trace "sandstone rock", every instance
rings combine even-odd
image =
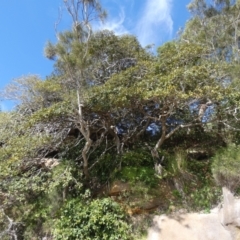
[[[109,196],[116,196],[124,193],[125,192],[130,191],[130,187],[128,183],[117,180],[118,181],[114,181],[111,186],[108,193]]]
[[[231,192],[227,189],[223,187],[223,203],[222,207],[217,209],[213,209],[209,214],[193,213],[189,213],[185,214],[177,213],[171,216],[162,215],[160,216],[155,216],[153,222],[153,226],[149,229],[148,236],[147,240],[214,240],[240,240],[240,200],[235,198]]]
[[[40,164],[44,167],[48,169],[51,169],[58,165],[59,165],[59,160],[55,158],[42,158],[40,162]]]

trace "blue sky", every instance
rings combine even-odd
[[[37,74],[43,79],[51,73],[53,63],[44,57],[43,52],[45,44],[48,40],[56,41],[54,25],[58,18],[59,7],[61,7],[63,0],[0,0],[0,31],[1,35],[0,40],[0,89],[4,88],[11,80],[26,75],[33,74]],[[186,6],[191,0],[100,0],[101,3],[108,13],[108,17],[104,24],[95,24],[94,28],[112,30],[119,34],[132,34],[137,36],[142,45],[153,44],[158,46],[176,37],[176,33],[181,26],[182,28],[189,17]],[[71,23],[68,17],[63,14],[59,30],[67,29],[71,27]],[[6,110],[10,108],[10,104],[5,102],[0,102],[0,106],[2,110]]]

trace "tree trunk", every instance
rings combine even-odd
[[[77,91],[78,103],[78,107],[79,123],[80,127],[79,129],[82,134],[84,137],[86,142],[84,147],[82,151],[83,163],[83,172],[85,176],[88,180],[89,177],[88,164],[88,157],[87,155],[92,145],[92,141],[90,137],[90,127],[88,122],[84,120],[82,110],[83,105],[81,104],[80,100],[80,96],[79,91]]]
[[[156,144],[152,151],[152,155],[155,159],[155,157],[159,158],[158,151],[158,150],[164,142],[166,138],[167,127],[166,126],[166,117],[162,117],[161,119],[161,123],[162,131],[161,137]]]
[[[85,176],[88,180],[89,177],[88,164],[88,158],[87,153],[88,153],[90,149],[92,144],[92,140],[89,138],[87,142],[86,142],[84,147],[82,151],[83,163],[83,172]]]
[[[166,138],[167,127],[166,126],[166,116],[165,116],[161,118],[161,122],[162,132],[161,137],[158,141],[155,146],[151,151],[152,156],[154,160],[154,167],[157,174],[161,175],[162,173],[162,169],[161,160],[158,153],[158,149],[161,147],[164,142]]]

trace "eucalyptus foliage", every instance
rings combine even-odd
[[[72,28],[67,31],[57,33],[57,43],[47,43],[44,54],[55,63],[52,73],[44,80],[35,75],[24,76],[14,80],[0,93],[0,97],[17,101],[17,107],[12,112],[0,112],[0,207],[2,211],[0,229],[9,236],[16,233],[17,229],[6,230],[8,218],[27,227],[18,237],[30,239],[54,235],[56,239],[130,239],[130,231],[124,212],[116,203],[108,199],[96,199],[98,192],[117,178],[136,184],[140,181],[150,188],[158,186],[158,179],[173,178],[174,182],[182,174],[186,178],[198,173],[187,174],[189,152],[202,150],[212,156],[219,147],[226,147],[229,142],[238,140],[240,96],[239,79],[239,1],[215,1],[193,0],[188,6],[192,15],[178,39],[164,44],[158,48],[156,54],[150,53],[147,48],[143,48],[136,37],[131,35],[119,36],[107,30],[93,32],[90,20],[104,20],[105,14],[98,1],[67,0],[62,2],[73,21]],[[225,149],[214,157],[213,173],[219,184],[236,190],[239,182],[238,171],[239,150],[238,146]],[[203,190],[192,196],[201,202],[204,198],[201,194],[209,194],[209,186],[203,186]],[[183,152],[187,154],[181,167],[180,160],[167,156],[178,156]],[[90,193],[87,200],[82,195],[88,189]]]

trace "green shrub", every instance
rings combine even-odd
[[[175,151],[174,155],[165,155],[167,156],[165,160],[166,169],[168,173],[169,174],[175,176],[179,174],[183,174],[186,170],[187,168],[186,153],[184,152],[180,149],[175,149]]]
[[[120,174],[120,178],[125,181],[129,181],[133,183],[139,182],[139,181],[144,183],[148,185],[153,187],[154,186],[158,183],[158,179],[156,178],[154,169],[149,167],[124,167],[121,172]]]
[[[197,189],[190,194],[188,201],[188,205],[193,209],[196,211],[201,210],[205,210],[210,211],[211,208],[219,201],[221,194],[221,192],[219,188],[211,186],[205,185],[203,188]]]
[[[106,198],[104,199],[100,199],[94,200],[88,204],[85,204],[78,200],[72,200],[68,201],[63,209],[62,209],[59,220],[56,222],[56,226],[53,233],[56,240],[74,240],[78,239],[91,240],[127,240],[131,239],[130,233],[130,229],[125,215],[123,211],[119,205],[110,199]]]
[[[143,148],[140,148],[130,151],[124,153],[122,157],[122,166],[149,166],[153,165],[153,162],[152,157],[149,150],[148,149],[146,150]]]
[[[215,179],[218,185],[226,187],[232,191],[236,191],[236,189],[240,187],[240,148],[239,146],[231,145],[229,147],[218,152],[213,159],[212,168],[212,172]]]
[[[209,160],[200,161],[196,160],[189,160],[187,163],[187,170],[192,176],[196,177],[196,181],[202,186],[211,184],[215,181],[214,180],[212,176],[211,165],[211,161]]]
[[[105,154],[101,154],[100,150],[104,151],[104,149],[98,149],[92,154],[89,160],[89,165],[91,165],[98,161],[98,165],[97,163],[91,170],[91,176],[98,179],[100,182],[104,183],[115,176],[116,170],[119,166],[120,158],[121,157],[111,152]]]

